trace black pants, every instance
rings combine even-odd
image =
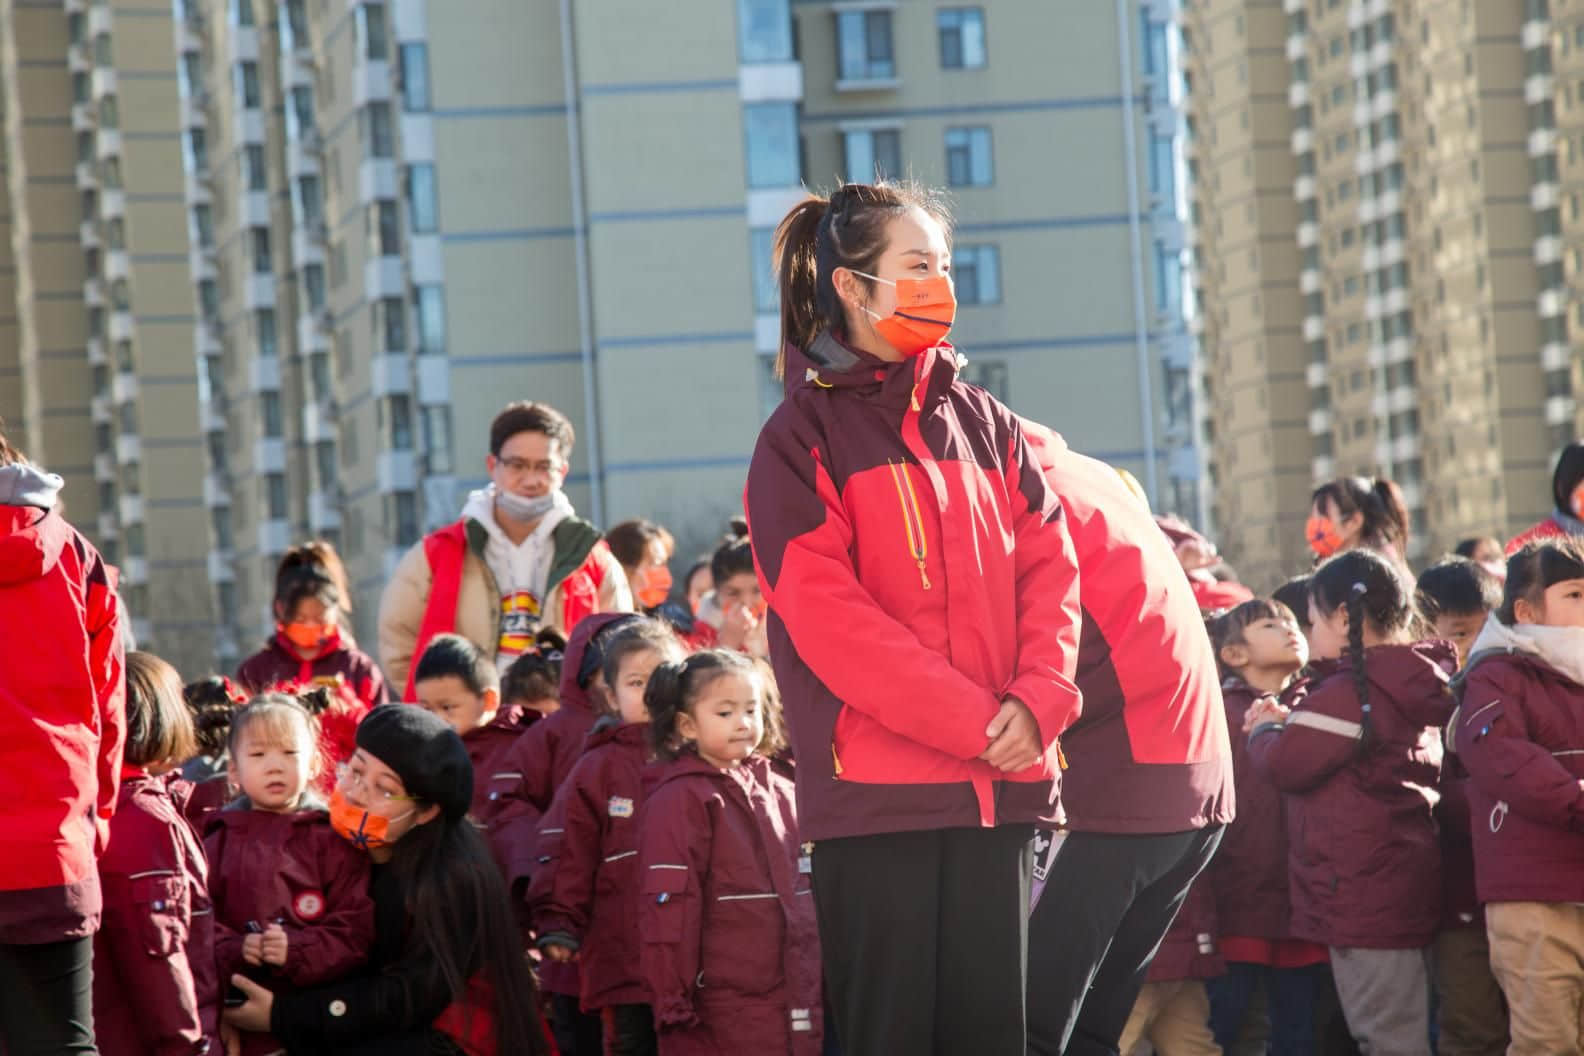
[[[813,852],[813,879],[827,993],[844,1056],[1025,1056],[1024,1003],[1032,829],[1026,825],[991,829],[946,829],[818,841]]]
[[[1030,923],[1028,981],[1028,1053],[1034,1056],[1117,1056],[1119,1039],[1155,953],[1193,882],[1218,847],[1222,830],[1218,827],[1173,834],[1133,836],[1074,832],[1066,838],[1047,873],[1046,886]]]
[[[657,1056],[658,1044],[651,1006],[646,1004],[611,1005],[602,1010],[602,1024],[605,1056]]]
[[[0,945],[0,1043],[6,1056],[96,1056],[92,1011],[92,964],[93,942],[91,937],[63,942],[37,945]]]
[[[600,1016],[582,1013],[578,997],[562,994],[551,994],[552,1016],[552,1033],[560,1056],[600,1056],[602,1049],[602,1033]]]

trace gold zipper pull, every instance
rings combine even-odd
[[[922,589],[928,591],[932,589],[931,584],[927,576],[926,567],[926,562],[922,559],[918,559],[917,562],[921,577]]]
[[[839,777],[844,769],[841,764],[835,748],[834,743],[831,743],[831,751],[834,771],[834,775]]]

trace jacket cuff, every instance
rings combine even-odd
[[[581,945],[578,939],[564,931],[555,930],[541,933],[535,943],[541,951],[550,945],[558,945],[577,952]]]
[[[1042,752],[1048,752],[1058,741],[1082,706],[1077,689],[1047,679],[1026,675],[1015,679],[1003,694],[1002,699],[1015,698],[1028,708],[1038,724]]]
[[[675,996],[662,999],[654,1004],[654,1014],[657,1027],[686,1028],[696,1026],[699,1021],[698,1015],[691,1002],[680,996]]]
[[[1265,722],[1257,725],[1251,730],[1248,736],[1248,742],[1251,743],[1262,734],[1269,732],[1281,732],[1284,728],[1284,723],[1278,722]]]

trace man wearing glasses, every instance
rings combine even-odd
[[[574,441],[573,427],[566,417],[548,404],[520,401],[508,405],[492,422],[486,466],[492,483],[471,493],[457,522],[428,535],[404,555],[382,597],[379,615],[379,660],[392,684],[405,686],[403,701],[415,700],[410,671],[430,640],[441,633],[458,633],[494,657],[502,674],[519,655],[533,650],[539,632],[552,629],[564,637],[585,616],[598,612],[633,610],[627,577],[593,525],[577,517],[562,489]]]

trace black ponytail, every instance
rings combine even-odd
[[[1348,636],[1349,655],[1354,686],[1360,708],[1360,750],[1366,750],[1370,741],[1371,723],[1371,706],[1369,700],[1369,684],[1365,668],[1365,649],[1364,640],[1365,600],[1369,590],[1363,582],[1354,584],[1350,590],[1346,604],[1349,621]]]
[[[1341,554],[1328,560],[1316,570],[1310,584],[1310,594],[1319,616],[1328,617],[1340,607],[1345,607],[1348,617],[1349,657],[1354,685],[1361,709],[1361,748],[1370,741],[1371,717],[1364,641],[1365,621],[1381,636],[1389,636],[1409,629],[1417,618],[1411,589],[1394,563],[1372,550],[1358,549]]]

